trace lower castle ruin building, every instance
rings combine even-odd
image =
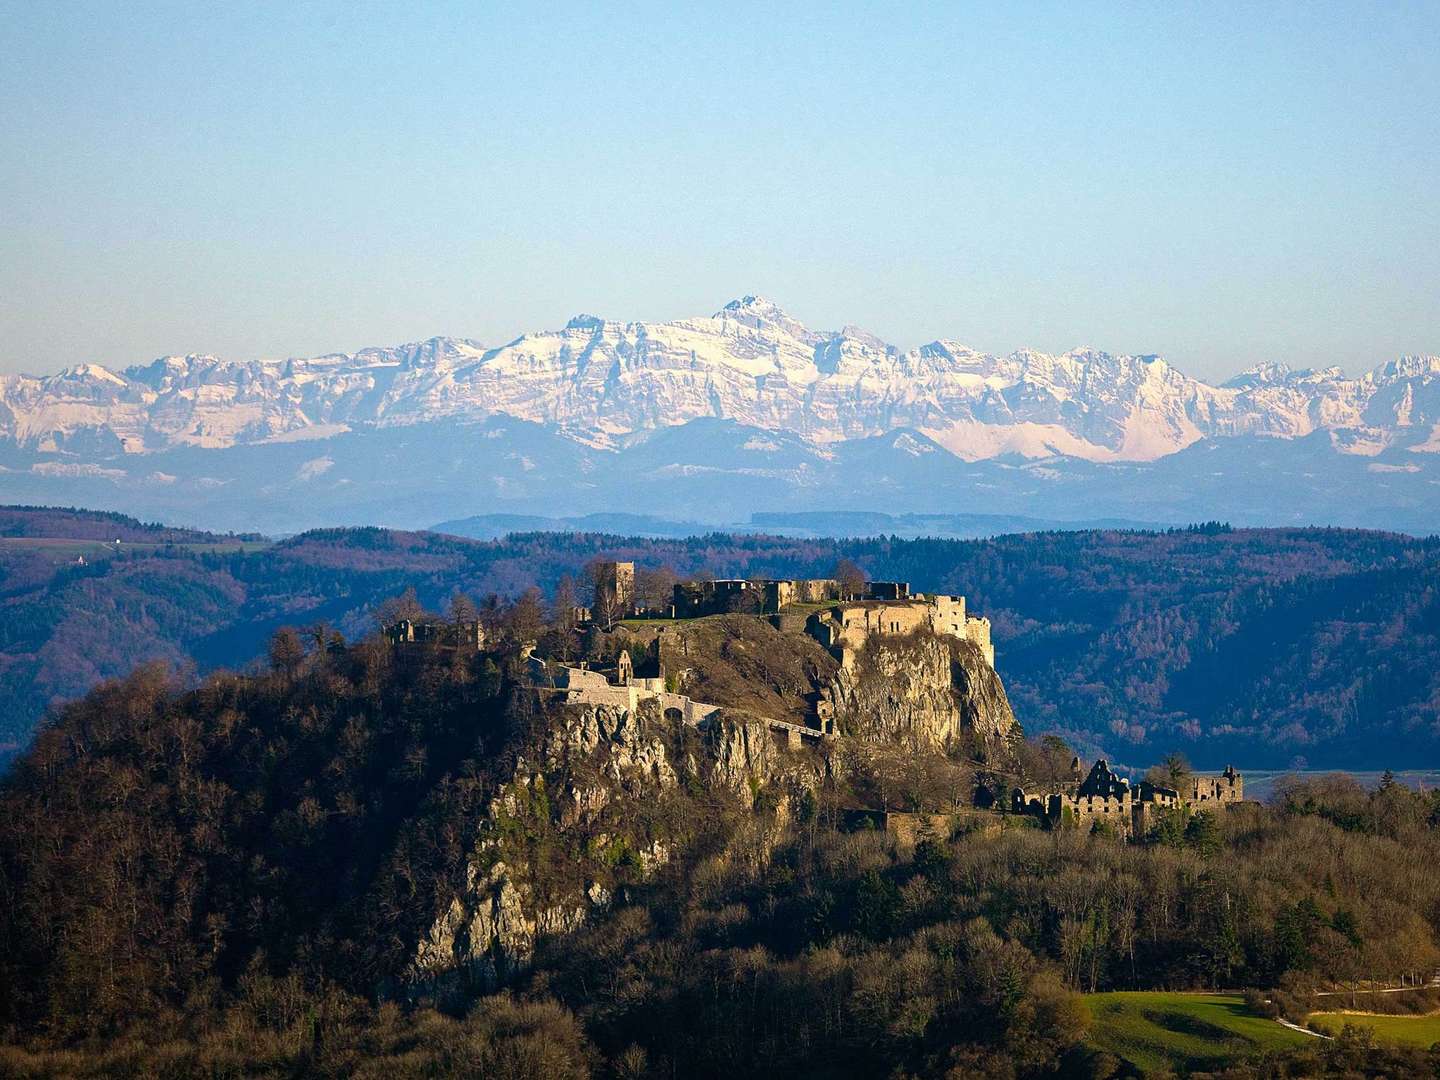
[[[385,636],[392,646],[430,646],[436,648],[474,652],[483,649],[486,639],[485,626],[477,620],[450,621],[401,619],[384,627]]]
[[[1197,776],[1189,779],[1181,791],[1142,781],[1134,785],[1127,779],[1116,775],[1103,757],[1096,762],[1084,780],[1073,790],[1031,795],[1017,787],[1011,791],[1011,812],[1037,817],[1052,825],[1073,824],[1087,828],[1104,823],[1123,836],[1142,837],[1152,828],[1159,812],[1176,808],[1205,809],[1243,802],[1243,777],[1230,765],[1221,776]]]

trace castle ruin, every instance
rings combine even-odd
[[[817,639],[847,668],[872,636],[910,634],[923,629],[978,645],[988,665],[994,667],[994,650],[989,619],[967,615],[965,597],[939,594],[912,594],[908,581],[868,581],[859,598],[842,597],[842,585],[837,579],[735,579],[690,580],[675,585],[672,618],[693,618],[739,612],[767,615],[777,628],[789,632],[804,631]]]
[[[1143,837],[1151,830],[1161,812],[1173,809],[1210,809],[1243,802],[1243,777],[1230,765],[1220,776],[1196,776],[1189,779],[1180,791],[1141,780],[1137,785],[1114,773],[1104,758],[1097,760],[1084,780],[1073,788],[1041,794],[1029,794],[1019,787],[1011,789],[1010,812],[1035,817],[1051,826],[1074,825],[1089,829],[1098,825],[1107,826],[1124,837]]]
[[[385,637],[392,646],[426,646],[434,648],[471,652],[476,652],[484,648],[487,633],[483,624],[476,620],[449,621],[401,619],[384,627]]]
[[[902,599],[870,599],[839,604],[810,615],[805,629],[834,654],[846,668],[853,666],[856,655],[873,636],[886,635],[899,636],[927,629],[938,635],[969,641],[978,646],[987,663],[993,668],[995,656],[989,619],[967,615],[965,596],[909,594],[907,587]]]
[[[602,561],[593,565],[593,601],[591,606],[592,616],[603,616],[611,620],[630,616],[636,613],[636,588],[635,565],[633,561]]]

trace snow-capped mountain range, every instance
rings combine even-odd
[[[749,296],[726,305],[710,317],[660,323],[618,322],[580,315],[558,330],[527,334],[497,348],[453,338],[282,362],[231,362],[208,356],[166,357],[118,372],[92,363],[47,376],[0,376],[0,439],[21,450],[56,456],[52,466],[188,448],[216,449],[336,436],[353,429],[507,417],[538,423],[592,449],[618,449],[651,432],[708,418],[795,436],[818,448],[906,429],[921,434],[965,461],[1062,457],[1098,462],[1154,462],[1205,439],[1258,436],[1292,439],[1323,432],[1341,454],[1374,456],[1384,451],[1440,452],[1440,356],[1406,356],[1353,379],[1336,368],[1296,371],[1277,365],[1259,366],[1217,387],[1189,377],[1160,358],[1079,349],[1057,356],[1026,349],[996,357],[944,339],[904,352],[853,326],[834,332],[811,331],[764,298]]]

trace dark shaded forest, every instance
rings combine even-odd
[[[1438,966],[1440,800],[1388,782],[1370,793],[1343,779],[1287,782],[1276,804],[1164,820],[1142,844],[1125,844],[1104,831],[1040,830],[1025,820],[900,847],[882,832],[842,830],[825,794],[785,818],[765,789],[741,797],[680,785],[669,805],[677,856],[653,872],[623,858],[615,866],[615,904],[579,932],[543,941],[532,965],[498,988],[474,985],[419,999],[398,992],[408,956],[462,876],[480,809],[520,759],[536,757],[549,717],[518,690],[517,645],[547,631],[534,597],[489,610],[495,652],[422,654],[404,661],[373,637],[349,647],[327,629],[274,636],[264,669],[246,677],[220,673],[187,690],[152,665],[63,710],[0,787],[0,1072],[33,1076],[685,1076],[1108,1077],[1129,1075],[1124,1063],[1084,1045],[1089,1019],[1081,990],[1252,987],[1283,1004],[1318,986],[1417,979]],[[1356,1047],[1346,1041],[1236,1066],[1227,1077],[1432,1075],[1440,1061],[1433,1053]],[[532,860],[554,858],[561,810],[538,795],[511,824]],[[1040,768],[1070,752],[1051,738],[1020,754],[1020,769]]]
[[[683,575],[800,576],[829,574],[840,558],[854,559],[873,579],[909,579],[917,589],[960,592],[994,623],[997,663],[1021,722],[1029,732],[1057,732],[1084,750],[1143,767],[1177,746],[1202,766],[1384,768],[1399,762],[1435,760],[1440,748],[1440,675],[1432,661],[1440,646],[1440,541],[1349,530],[1236,530],[1216,525],[1162,533],[1101,531],[1025,534],[980,541],[870,539],[850,541],[715,535],[681,540],[641,540],[593,534],[524,534],[493,542],[375,529],[320,530],[258,550],[218,551],[182,543],[134,548],[83,565],[34,547],[0,547],[0,742],[12,753],[25,743],[48,707],[155,658],[181,669],[241,668],[262,652],[268,635],[281,625],[328,621],[353,637],[370,630],[378,604],[412,587],[428,606],[442,609],[454,593],[512,598],[536,584],[548,593],[595,556],[621,557]],[[47,510],[30,531],[65,533],[65,514]]]

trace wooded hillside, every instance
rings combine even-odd
[[[598,555],[720,576],[816,576],[830,573],[840,558],[854,559],[874,578],[910,580],[917,589],[965,593],[973,611],[992,618],[999,669],[1021,722],[1030,733],[1053,731],[1122,762],[1143,765],[1178,747],[1202,765],[1284,768],[1299,756],[1311,767],[1385,768],[1398,762],[1433,760],[1440,749],[1440,674],[1432,661],[1440,647],[1440,542],[1349,530],[1234,530],[1214,526],[1169,533],[1099,532],[1026,534],[981,541],[885,540],[834,541],[717,535],[672,541],[535,533],[492,542],[374,529],[321,530],[259,550],[208,551],[179,545],[126,551],[82,566],[0,546],[0,741],[13,750],[26,743],[47,706],[153,658],[204,669],[250,663],[277,626],[327,620],[353,637],[373,628],[376,605],[413,587],[422,602],[442,609],[451,595],[515,597],[534,584],[548,593]]]

